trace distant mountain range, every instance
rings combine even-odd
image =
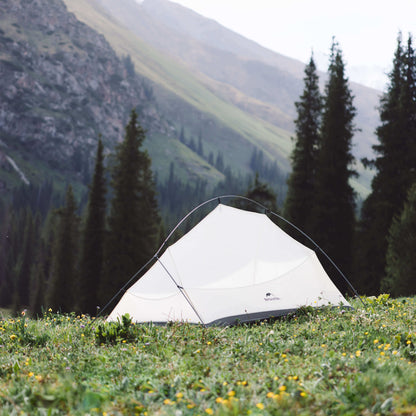
[[[201,177],[212,186],[224,177],[224,170],[214,162],[220,155],[224,164],[237,174],[254,173],[250,164],[253,152],[263,152],[266,161],[276,164],[283,173],[290,171],[289,157],[293,144],[291,138],[294,129],[295,103],[302,92],[304,64],[273,52],[183,7],[165,0],[146,0],[140,4],[133,0],[64,0],[68,14],[61,0],[0,2],[0,95],[0,178],[5,189],[17,181],[5,156],[12,157],[29,180],[39,180],[41,173],[51,169],[62,175],[71,175],[76,179],[80,155],[90,160],[98,135],[102,134],[108,150],[121,138],[129,110],[134,106],[140,108],[141,119],[148,131],[147,146],[160,181],[168,176],[170,163],[174,161],[176,171],[186,182]],[[371,146],[375,141],[374,131],[378,121],[377,106],[381,92],[352,83],[357,111],[356,126],[360,129],[354,140],[354,152],[358,158],[371,155]],[[362,174],[355,186],[362,194],[368,190],[370,174],[357,165]],[[191,144],[200,143],[199,150]],[[321,74],[322,86],[326,75]],[[36,135],[29,134],[36,127]],[[132,74],[132,63],[137,75]]]

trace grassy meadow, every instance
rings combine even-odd
[[[351,301],[356,309],[328,308],[317,310],[302,307],[295,315],[273,321],[232,327],[203,327],[184,324],[173,324],[165,326],[134,325],[125,316],[122,322],[109,325],[85,316],[64,315],[48,310],[40,320],[30,319],[24,312],[16,318],[3,317],[0,321],[0,415],[282,415],[416,415],[416,298],[392,300],[386,294],[375,298],[365,298],[366,307],[356,300]]]

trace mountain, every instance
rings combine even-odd
[[[294,103],[302,92],[304,64],[298,61],[271,51],[223,27],[217,23],[177,4],[166,0],[145,0],[140,4],[133,0],[94,0],[87,6],[85,0],[66,0],[68,7],[81,19],[105,35],[117,50],[130,52],[138,70],[146,74],[158,85],[162,85],[177,96],[182,97],[204,113],[222,119],[224,103],[243,111],[243,119],[228,125],[233,131],[237,130],[244,136],[255,137],[256,145],[266,151],[272,159],[277,158],[279,165],[287,171],[288,165],[281,161],[281,156],[287,160],[291,149],[290,137],[294,130],[293,120],[296,115]],[[358,112],[356,119],[357,131],[354,141],[354,151],[357,158],[372,156],[372,146],[376,140],[374,133],[378,120],[377,106],[381,92],[355,83],[351,83]],[[147,69],[155,66],[148,55],[138,54],[128,43],[135,37],[136,41],[152,47],[170,62],[157,77]],[[275,137],[268,137],[267,142],[278,143],[278,150],[262,144],[264,131],[238,127],[253,119],[260,120]],[[358,169],[362,175],[359,182],[368,188],[371,173],[364,171],[358,162]],[[196,80],[206,91],[190,91],[187,85],[189,79]],[[222,101],[214,103],[203,96],[207,91]],[[175,76],[179,65],[187,78],[180,80]],[[327,75],[320,73],[322,89]],[[245,163],[239,159],[240,169]],[[122,34],[119,25],[125,30]],[[365,194],[365,189],[358,186]],[[197,95],[198,99],[192,100]]]
[[[198,71],[221,83],[232,86],[244,93],[246,98],[250,97],[272,106],[285,115],[285,120],[278,117],[267,120],[278,126],[293,131],[293,119],[296,115],[294,103],[302,92],[305,64],[269,50],[223,27],[213,20],[207,19],[186,8],[166,0],[144,0],[140,7],[153,18],[154,22],[169,28],[173,33],[183,35],[178,42],[178,36],[162,34],[158,29],[156,36],[150,35],[144,26],[135,24],[132,17],[138,18],[138,12],[134,13],[132,8],[137,8],[137,3],[124,2],[124,6],[110,12],[123,24],[151,44],[187,63],[193,70]],[[362,131],[356,138],[356,154],[360,157],[369,155],[375,139],[374,130],[378,120],[377,106],[381,92],[352,82],[351,87],[355,96],[358,113],[356,121],[357,125]],[[110,10],[110,5],[115,0],[99,0]],[[323,87],[326,80],[326,74],[320,73]],[[129,19],[125,16],[129,12]],[[132,9],[127,8],[128,3]]]
[[[23,172],[26,183],[41,181],[51,170],[58,175],[74,175],[74,180],[95,153],[98,138],[101,134],[108,150],[123,137],[124,125],[132,108],[141,107],[141,120],[148,129],[154,131],[166,131],[167,127],[156,112],[150,86],[144,78],[129,72],[128,67],[116,54],[104,37],[77,20],[74,15],[68,13],[64,4],[59,0],[46,1],[35,0],[31,1],[0,1],[0,150],[2,187],[7,188],[16,183],[16,173]]]
[[[254,173],[253,157],[269,167],[274,165],[279,173],[280,187],[290,167],[289,158],[292,147],[294,104],[302,90],[304,64],[268,50],[179,5],[163,0],[145,0],[141,5],[132,0],[64,0],[0,0],[0,189],[7,190],[19,183],[35,183],[52,176],[64,183],[68,181],[85,182],[82,174],[90,168],[98,137],[102,135],[107,154],[123,136],[123,129],[132,108],[138,108],[141,122],[147,131],[146,146],[152,158],[154,169],[162,183],[169,175],[173,161],[176,174],[186,182],[202,179],[212,189],[229,171],[244,175]],[[358,109],[357,126],[362,130],[356,141],[356,156],[368,156],[374,137],[372,133],[377,122],[375,110],[379,92],[357,85],[353,85]],[[354,185],[365,194],[369,179],[368,174]]]

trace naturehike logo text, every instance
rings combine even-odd
[[[272,293],[268,292],[267,294],[266,292],[266,297],[263,299],[266,301],[272,301],[279,300],[280,298],[273,295]]]

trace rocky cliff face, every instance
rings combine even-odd
[[[144,79],[136,75],[130,60],[126,58],[119,59],[104,37],[77,20],[73,14],[69,13],[61,0],[0,0],[0,151],[7,149],[16,149],[46,162],[53,168],[72,170],[77,168],[76,158],[82,155],[92,156],[95,152],[96,143],[101,133],[105,144],[110,147],[123,137],[123,131],[130,111],[137,107],[142,124],[149,130],[165,131],[164,123],[158,118],[150,84]]]

